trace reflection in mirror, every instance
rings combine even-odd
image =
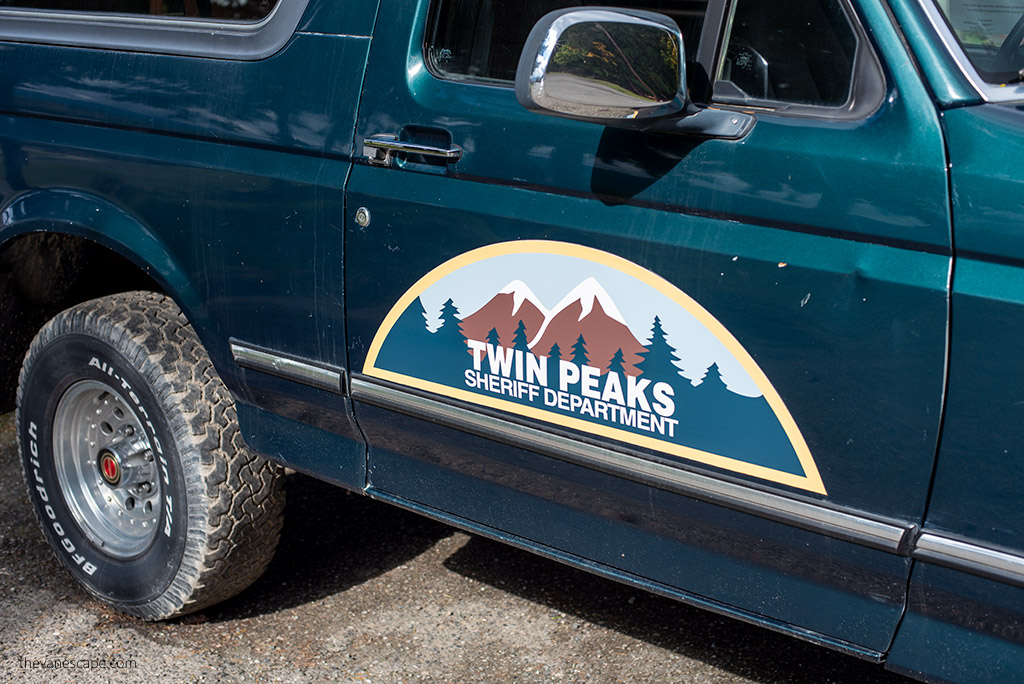
[[[523,51],[516,77],[517,98],[527,108],[561,116],[630,128],[646,128],[653,119],[679,114],[686,104],[683,39],[680,30],[671,19],[660,14],[633,10],[607,10],[600,7],[577,10],[561,10],[546,15],[534,28]]]
[[[679,89],[680,58],[678,40],[668,31],[655,26],[604,22],[585,22],[568,26],[558,40],[548,65],[544,86],[548,96],[562,100],[584,104],[598,102],[624,107],[641,108],[668,104],[675,98]]]

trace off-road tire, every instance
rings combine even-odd
[[[233,402],[193,329],[170,298],[151,292],[129,292],[85,302],[56,315],[34,338],[21,369],[17,400],[17,432],[23,467],[36,513],[56,556],[88,592],[117,609],[144,619],[162,619],[199,610],[241,592],[263,573],[279,540],[284,504],[282,468],[251,452],[242,442]]]

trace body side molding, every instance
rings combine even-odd
[[[920,535],[915,544],[912,556],[916,559],[931,562],[1011,584],[1024,587],[1024,557],[978,544],[961,541],[929,532]]]
[[[345,384],[345,369],[257,347],[232,338],[230,342],[232,355],[236,363],[241,367],[266,373],[302,384],[344,395],[347,394]]]
[[[351,378],[352,398],[416,417],[432,420],[460,430],[495,439],[572,463],[592,468],[731,508],[888,552],[908,555],[911,535],[917,530],[916,525],[868,518],[718,479],[631,454],[586,443],[574,438],[523,425],[467,408],[443,402],[370,380],[360,374]]]

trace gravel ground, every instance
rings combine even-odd
[[[278,552],[266,575],[238,598],[185,618],[153,625],[117,614],[85,595],[53,558],[30,508],[15,447],[12,415],[0,416],[0,662],[0,681],[106,682],[145,680],[198,681],[519,682],[664,682],[721,683],[750,682],[864,684],[909,682],[868,663],[623,586],[446,526],[299,475],[290,475],[287,520]],[[108,669],[31,669],[31,661],[110,662]]]

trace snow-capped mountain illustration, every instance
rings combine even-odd
[[[565,310],[578,302],[580,306],[580,311],[577,320],[581,321],[593,310],[595,303],[599,304],[603,312],[615,321],[625,325],[625,321],[609,295],[594,277],[589,277],[580,283],[564,297],[551,311],[547,312],[544,323],[530,343],[531,349],[541,339],[551,321]]]
[[[512,346],[515,332],[521,319],[525,327],[527,339],[530,339],[543,324],[548,314],[547,309],[525,283],[519,280],[514,280],[507,284],[482,307],[475,312],[464,317],[461,322],[461,328],[467,339],[488,340],[492,329],[496,330],[501,346]]]
[[[542,326],[530,343],[531,350],[536,354],[548,356],[556,343],[563,358],[579,361],[580,351],[585,356],[587,364],[607,371],[612,358],[619,349],[622,353],[622,372],[632,375],[638,373],[634,365],[642,359],[638,354],[646,349],[628,328],[621,313],[610,296],[595,278],[588,277],[571,290],[548,314]],[[578,345],[582,336],[583,348]]]
[[[530,288],[522,280],[514,280],[509,283],[499,291],[499,294],[513,294],[513,305],[512,314],[516,315],[524,302],[528,302],[538,309],[546,318],[549,313],[548,310],[540,301]]]
[[[510,282],[477,311],[463,318],[461,324],[464,335],[469,339],[488,341],[492,330],[497,331],[499,344],[510,347],[520,320],[523,324],[531,351],[538,355],[550,355],[555,344],[562,358],[579,362],[585,358],[587,364],[606,371],[618,349],[622,351],[622,371],[633,376],[638,372],[634,366],[642,359],[638,354],[645,349],[628,328],[618,308],[610,296],[594,277],[582,281],[560,300],[553,309],[548,310],[521,279]]]

